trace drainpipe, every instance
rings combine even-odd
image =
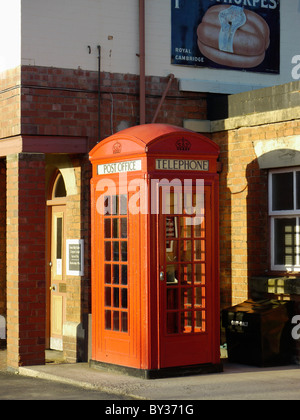
[[[99,45],[97,46],[98,52],[98,143],[100,142],[101,138],[101,86],[101,46]]]
[[[146,120],[145,101],[146,103],[145,86],[145,0],[139,0],[139,45],[140,52],[139,50],[140,62],[140,124],[145,124]]]

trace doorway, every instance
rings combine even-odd
[[[46,344],[48,349],[63,351],[63,325],[66,313],[66,266],[65,262],[66,252],[65,248],[66,218],[66,189],[62,175],[59,171],[56,175],[52,188],[51,199],[47,201],[48,215],[48,255],[47,308],[47,339]]]

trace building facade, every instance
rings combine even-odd
[[[220,220],[221,289],[223,305],[237,304],[248,296],[256,299],[274,295],[284,297],[296,294],[286,285],[287,278],[293,278],[295,293],[299,260],[297,231],[299,188],[296,178],[299,171],[299,81],[279,86],[233,95],[229,99],[229,118],[212,122],[212,137],[221,147],[221,159],[223,167],[220,177]],[[275,193],[283,201],[274,208]],[[274,175],[279,185],[272,185]],[[284,194],[285,187],[291,196]],[[287,177],[292,177],[289,181],[283,181]],[[290,205],[284,202],[290,199]]]
[[[91,308],[90,267],[90,189],[91,167],[87,154],[99,141],[124,128],[144,123],[161,122],[184,127],[207,135],[221,147],[220,202],[220,237],[221,307],[246,300],[253,293],[273,293],[291,295],[296,288],[299,265],[299,105],[298,44],[291,42],[299,30],[299,6],[294,0],[278,1],[244,2],[245,9],[270,20],[272,54],[269,59],[272,65],[261,65],[258,71],[208,64],[199,51],[194,55],[186,37],[186,44],[176,44],[176,33],[189,33],[188,28],[179,25],[177,13],[186,14],[186,0],[134,0],[66,0],[62,1],[12,0],[4,9],[5,23],[0,30],[0,91],[1,95],[0,132],[0,218],[0,314],[6,318],[8,366],[15,370],[21,365],[44,364],[46,348],[62,350],[67,360],[72,362],[88,359],[88,320]],[[280,194],[281,178],[291,183],[293,208],[270,210],[270,187]],[[289,260],[286,254],[283,231],[292,228],[292,254]],[[201,20],[211,5],[208,1],[192,0]],[[213,1],[213,6],[238,4],[239,2]],[[279,279],[273,289],[274,274],[284,282],[283,293]],[[293,286],[287,273],[295,277]],[[201,66],[192,65],[198,60]]]

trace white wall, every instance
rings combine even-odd
[[[139,60],[136,54],[139,52],[139,21],[138,17],[139,0],[22,0],[22,63],[43,66],[97,70],[97,45],[100,44],[102,49],[101,60],[102,71],[137,74],[139,70]],[[208,90],[213,91],[220,88],[220,82],[229,89],[239,84],[244,85],[239,90],[286,83],[292,80],[292,58],[300,53],[299,41],[300,35],[300,0],[281,0],[281,75],[246,73],[236,71],[186,67],[171,65],[171,0],[145,0],[146,6],[146,73],[149,75],[166,76],[171,73],[182,80],[182,87],[186,90]],[[88,45],[92,46],[92,54],[88,53]],[[17,0],[10,0],[17,4]]]
[[[0,33],[0,72],[10,69],[12,69],[20,65],[20,50],[21,46],[20,41],[20,35],[21,31],[20,27],[21,23],[20,16],[20,4],[21,0],[0,0],[0,12],[1,16]]]
[[[89,70],[97,70],[98,64],[97,60],[98,54],[97,45],[101,44],[102,54],[102,71],[137,73],[138,69],[138,54],[139,43],[137,34],[138,26],[138,8],[134,7],[136,0],[29,0],[22,0],[22,64],[28,64],[77,69],[78,67]],[[92,46],[92,54],[88,53],[88,45]]]

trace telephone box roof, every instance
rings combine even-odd
[[[215,155],[219,155],[219,146],[211,140],[205,136],[184,128],[166,124],[145,124],[128,128],[112,135],[98,143],[89,153],[91,161],[111,156],[116,157],[116,153],[120,156],[135,154],[161,154],[172,153],[176,143],[177,153],[184,151],[188,155],[202,154]]]

